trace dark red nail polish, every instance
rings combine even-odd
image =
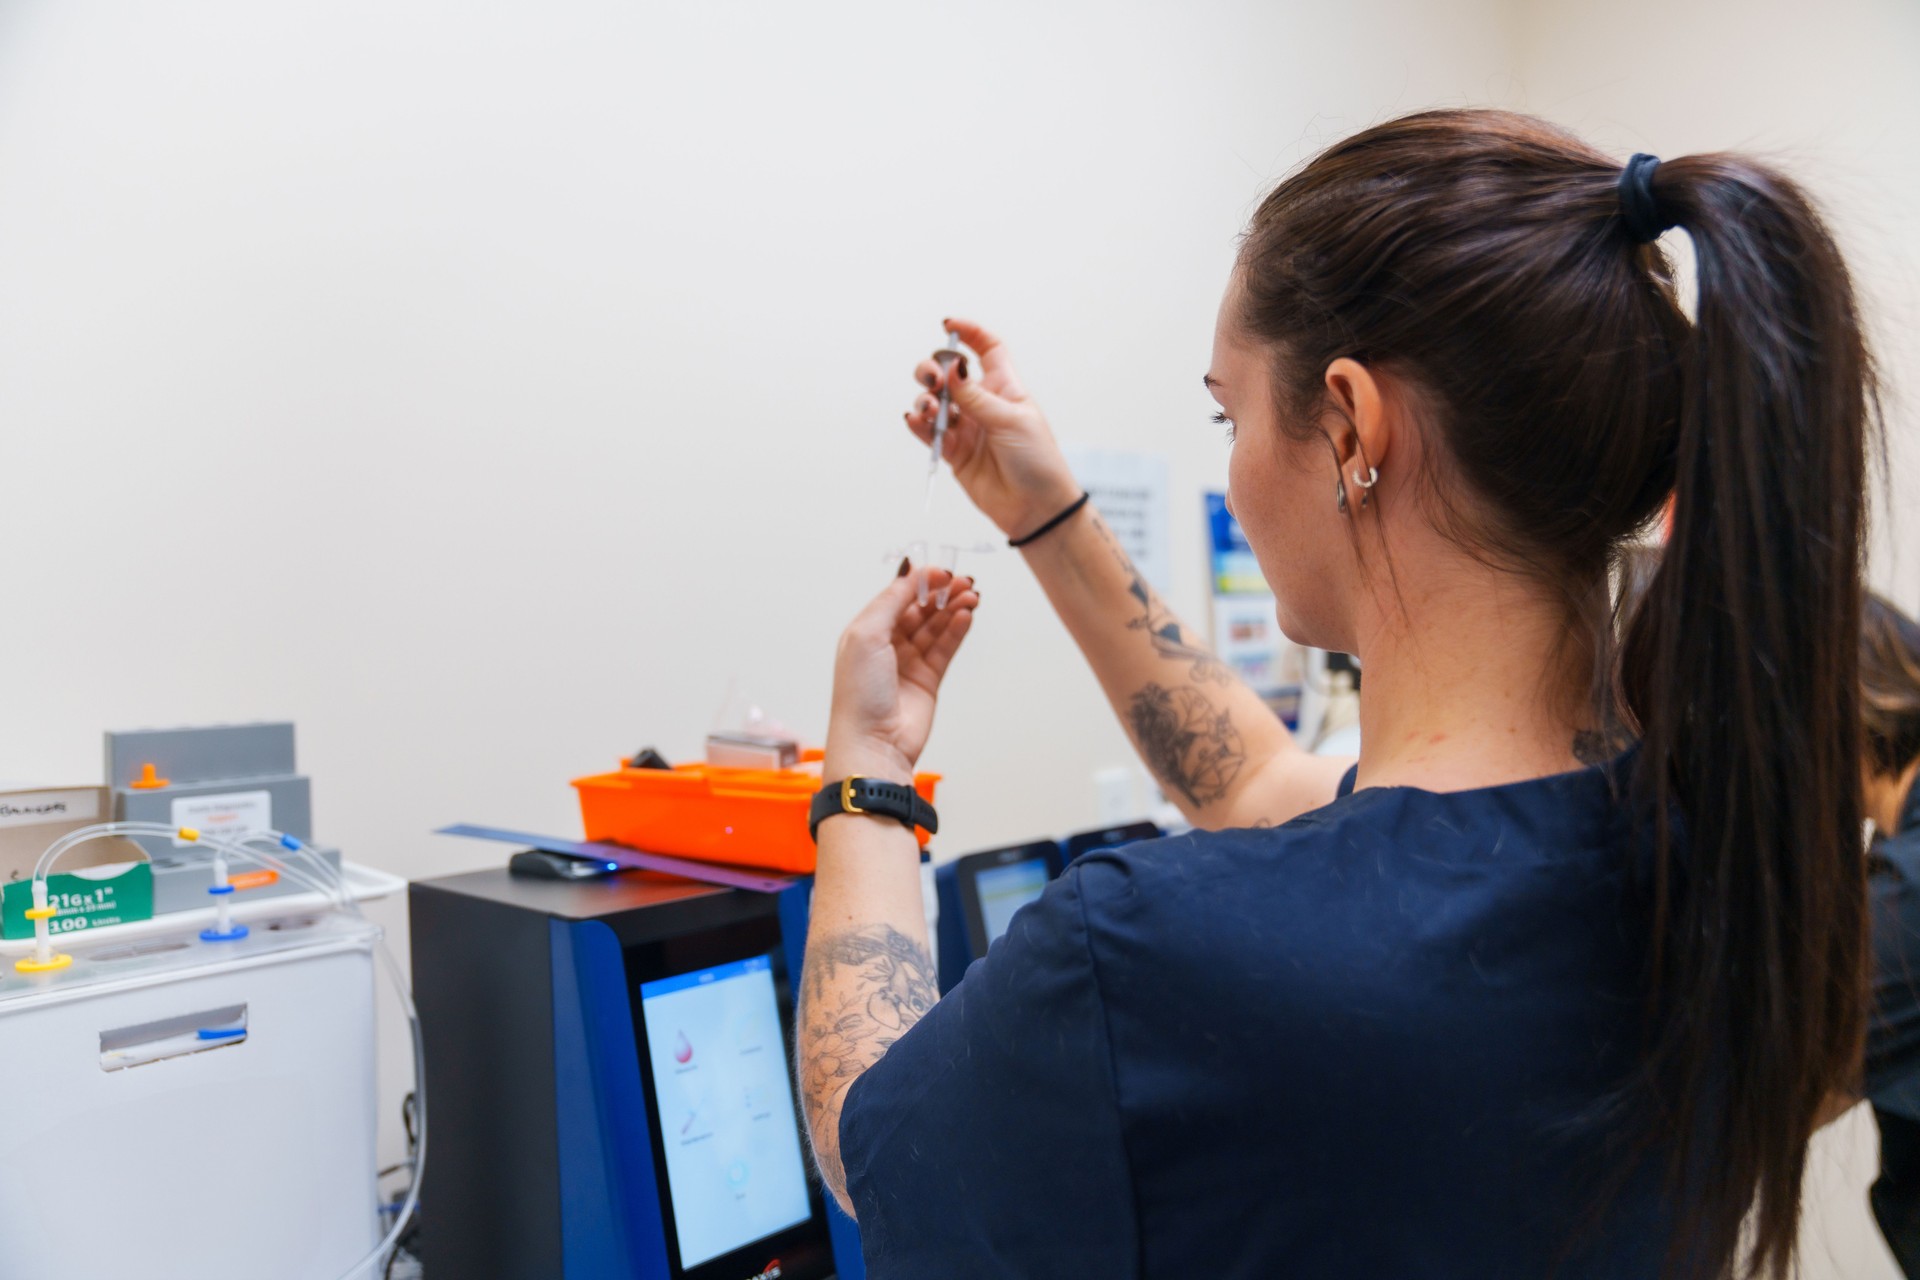
[[[905,577],[910,571],[910,558],[903,557],[896,575],[896,577]]]

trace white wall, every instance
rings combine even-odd
[[[428,836],[452,819],[575,830],[571,779],[647,743],[694,755],[733,676],[789,722],[822,729],[836,632],[890,571],[881,552],[918,532],[923,457],[898,422],[943,314],[973,314],[1005,329],[1063,438],[1167,451],[1177,492],[1174,602],[1202,626],[1198,491],[1223,479],[1225,450],[1198,382],[1234,237],[1263,187],[1318,143],[1402,109],[1482,98],[1512,63],[1505,4],[1197,5],[453,3],[207,0],[181,4],[0,2],[0,536],[7,586],[0,780],[95,779],[102,729],[290,716],[315,785],[318,831],[357,858],[417,877],[494,862],[502,851]],[[926,762],[947,775],[948,852],[1092,820],[1092,771],[1129,759],[1124,738],[1014,554],[978,563],[986,604]]]
[[[1867,1194],[1879,1171],[1879,1137],[1870,1106],[1862,1103],[1818,1133],[1809,1151],[1800,1240],[1800,1269],[1796,1280],[1903,1280],[1903,1271],[1889,1250],[1873,1218]]]
[[[1880,488],[1871,576],[1876,586],[1910,611],[1920,609],[1920,7],[1907,0],[1623,0],[1602,5],[1581,0],[1520,0],[1517,10],[1520,69],[1528,108],[1569,126],[1623,155],[1640,150],[1666,156],[1717,150],[1747,150],[1772,159],[1805,181],[1826,212],[1847,253],[1866,306],[1887,390],[1889,469]]]

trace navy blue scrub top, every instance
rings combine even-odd
[[[1873,922],[1875,1009],[1869,1032],[1866,1059],[1866,1093],[1876,1107],[1920,1121],[1920,783],[1909,790],[1896,836],[1876,840],[1871,851],[1869,883]]]
[[[842,1157],[873,1280],[950,1277],[1335,1277],[1345,1280],[1656,1277],[1668,1236],[1654,1167],[1630,1179],[1605,1224],[1575,1238],[1612,1134],[1600,1104],[1631,1075],[1644,1016],[1645,914],[1616,766],[1460,793],[1366,789],[1278,828],[1184,834],[1079,859],[850,1090],[841,1121]]]

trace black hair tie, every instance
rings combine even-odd
[[[1635,152],[1621,172],[1617,185],[1622,217],[1626,230],[1635,244],[1646,244],[1655,241],[1665,231],[1678,225],[1678,220],[1662,208],[1652,189],[1654,175],[1661,162],[1657,156]]]
[[[1013,548],[1021,548],[1037,540],[1063,523],[1070,518],[1090,501],[1090,492],[1084,490],[1079,498],[1032,532],[1018,538],[1009,538],[1008,545]]]

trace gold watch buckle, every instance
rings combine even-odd
[[[854,783],[858,781],[865,781],[865,778],[857,775],[851,775],[842,781],[840,789],[841,812],[852,814],[864,814],[868,811],[855,805],[852,796],[852,788]]]

